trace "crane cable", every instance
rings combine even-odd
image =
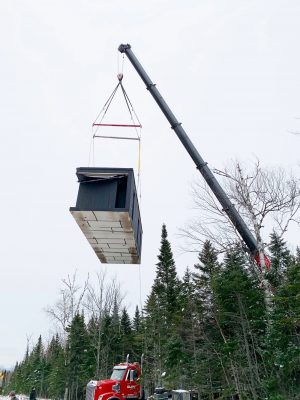
[[[138,139],[138,156],[137,173],[138,171],[137,178],[137,194],[139,198],[139,203],[141,206],[141,130],[142,126],[137,115],[129,98],[125,90],[121,79],[121,83],[120,85],[127,105],[130,115],[131,119],[134,125],[135,122],[134,115],[140,126],[139,133],[136,127],[134,128],[136,132]],[[139,302],[141,317],[143,318],[142,294],[142,285],[141,268],[141,264],[138,265],[139,271],[138,277],[139,279]],[[122,54],[122,67],[120,72],[119,64],[120,58],[120,54],[118,51],[118,72],[119,70],[118,76],[123,75],[124,69],[124,64],[125,54]]]
[[[123,78],[124,56],[123,54],[122,71],[117,74],[117,77],[119,81],[109,97],[95,119],[92,125],[92,136],[90,148],[89,163],[90,166],[91,153],[92,151],[92,163],[94,166],[94,138],[112,139],[138,140],[138,151],[137,174],[137,194],[141,201],[141,130],[142,126],[140,121],[136,113],[128,95],[124,87],[122,82]],[[132,124],[104,124],[103,121],[112,102],[119,88],[120,88],[124,98],[127,108],[129,112]],[[106,136],[97,134],[101,127],[110,127],[108,126],[117,127],[125,127],[134,128],[137,137],[111,136]]]
[[[130,114],[131,120],[133,123],[133,125],[139,125],[134,127],[138,140],[138,158],[137,171],[138,171],[137,178],[138,176],[137,185],[137,189],[139,192],[139,197],[141,200],[141,184],[140,179],[141,159],[141,130],[142,126],[140,121],[127,94],[121,80],[120,82],[120,86],[123,93],[126,104]],[[134,124],[137,120],[138,124]],[[139,132],[138,130],[139,127]]]
[[[96,117],[92,125],[92,131],[89,155],[89,164],[90,166],[92,156],[92,164],[94,167],[95,155],[95,149],[94,142],[95,138],[112,139],[138,140],[138,150],[137,173],[137,195],[139,199],[139,203],[141,206],[141,142],[142,136],[141,131],[142,125],[136,113],[122,82],[123,78],[124,62],[124,53],[122,59],[122,66],[120,70],[120,63],[119,59],[120,53],[118,53],[118,74],[117,72],[118,83]],[[103,124],[103,121],[112,102],[119,88],[121,89],[130,117],[132,124],[128,125],[122,124]],[[122,127],[129,127],[134,128],[136,134],[136,138],[111,136],[97,135],[101,127],[109,127],[107,126]],[[138,275],[139,283],[139,304],[142,318],[143,317],[142,294],[141,266],[139,263],[139,271]]]

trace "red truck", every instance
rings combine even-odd
[[[90,381],[87,386],[86,391],[86,400],[123,400],[130,399],[143,400],[143,389],[141,384],[142,364],[143,356],[140,364],[136,362],[132,363],[129,363],[129,356],[127,356],[126,362],[114,366],[110,379],[97,381]]]

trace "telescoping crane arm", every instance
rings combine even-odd
[[[193,144],[186,133],[181,124],[177,119],[146,72],[132,51],[130,44],[121,44],[119,47],[119,51],[126,54],[126,55],[143,81],[163,113],[171,125],[171,127],[175,132],[191,157],[202,175],[221,205],[224,211],[228,216],[247,246],[251,254],[254,258],[260,267],[263,261],[268,269],[269,266],[269,261],[266,256],[260,256],[256,239],[254,237],[230,200],[227,195],[218,182],[214,175]]]

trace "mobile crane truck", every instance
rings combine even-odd
[[[147,89],[151,94],[180,140],[195,163],[197,168],[222,206],[224,211],[242,238],[247,247],[249,252],[260,268],[270,268],[270,262],[268,258],[258,246],[257,242],[253,235],[218,182],[214,175],[193,144],[186,133],[181,124],[176,118],[156,87],[147,74],[132,51],[130,44],[120,44],[119,51],[126,54],[128,58],[145,84]],[[87,391],[86,400],[112,400],[143,399],[143,391],[140,380],[142,369],[138,363],[128,363],[128,357],[126,363],[122,363],[115,366],[112,374],[110,380],[92,381],[87,385]]]

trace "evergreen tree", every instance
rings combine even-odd
[[[139,333],[141,328],[141,319],[140,312],[138,306],[136,306],[135,313],[133,321],[133,328],[134,332]]]
[[[78,399],[84,399],[84,390],[86,385],[93,373],[91,366],[92,353],[89,338],[85,324],[83,315],[77,313],[67,329],[68,334],[67,347],[67,361],[68,359],[66,374],[69,400]]]
[[[152,290],[157,296],[163,309],[163,316],[167,324],[172,324],[178,310],[178,298],[180,291],[180,287],[172,252],[170,243],[167,238],[167,230],[165,224],[162,225],[161,244],[156,271],[156,276]]]
[[[274,300],[274,308],[270,320],[269,333],[267,339],[267,347],[269,376],[267,380],[268,391],[274,395],[281,395],[280,399],[297,399],[300,394],[300,265],[299,250],[298,248],[293,262],[288,254],[288,261],[286,277],[283,281],[282,285],[278,287]]]
[[[154,367],[156,374],[152,374],[153,384],[162,384],[160,373],[168,371],[166,376],[173,380],[175,379],[175,370],[177,366],[173,364],[171,355],[176,353],[175,348],[178,348],[178,343],[180,343],[180,338],[178,332],[177,327],[180,322],[180,283],[177,274],[170,243],[167,238],[167,232],[166,227],[164,224],[162,228],[160,252],[159,252],[155,278],[153,286],[145,307],[146,313],[146,334],[152,332],[151,337],[147,338],[147,346],[153,355]]]
[[[203,317],[211,318],[211,312],[213,305],[213,295],[212,282],[214,277],[217,273],[219,268],[218,266],[216,250],[213,247],[210,241],[206,241],[203,246],[202,250],[199,254],[199,263],[193,266],[197,270],[193,275],[193,281],[195,289],[194,294],[194,299],[200,313],[202,314],[202,318]]]
[[[161,317],[162,313],[157,295],[152,290],[146,301],[145,312],[145,327],[144,346],[146,355],[144,369],[144,375],[147,376],[147,380],[146,384],[149,391],[153,393],[155,387],[161,385],[162,359],[161,355],[162,351],[162,319]]]
[[[144,330],[145,326],[143,317],[140,313],[138,306],[136,306],[135,314],[133,320],[133,355],[134,359],[139,359],[144,352]]]
[[[118,341],[119,335],[119,327],[116,320],[117,315],[115,318],[115,322],[116,323],[112,324],[112,316],[107,313],[105,313],[103,317],[102,326],[102,349],[100,369],[100,375],[96,379],[103,378],[107,378],[107,377],[111,371],[111,367],[116,361],[115,357],[116,357],[115,351],[116,349],[115,341]]]
[[[48,394],[51,399],[63,399],[66,383],[66,371],[64,349],[60,342],[58,335],[56,335],[51,341],[49,347],[47,351],[47,361],[48,367],[47,382]]]
[[[13,370],[10,378],[6,383],[5,388],[5,392],[8,393],[12,390],[19,391],[20,384],[19,383],[20,376],[19,372],[20,370],[20,366],[18,362],[17,361]]]
[[[68,387],[68,400],[83,400],[86,383],[91,379],[107,378],[113,365],[125,360],[126,354],[130,353],[131,359],[138,360],[141,354],[145,353],[144,375],[143,382],[152,394],[156,385],[165,385],[169,388],[198,388],[200,398],[211,400],[217,398],[229,399],[237,398],[242,399],[297,400],[300,395],[300,251],[298,247],[294,257],[288,250],[284,241],[273,233],[270,247],[272,264],[268,277],[274,289],[273,308],[265,310],[264,293],[256,274],[250,270],[248,259],[240,248],[235,248],[227,252],[222,263],[218,262],[216,253],[210,242],[205,242],[199,256],[199,260],[193,272],[187,268],[181,282],[177,276],[174,261],[165,225],[163,225],[155,279],[142,314],[137,306],[132,322],[125,307],[121,311],[116,297],[111,311],[105,310],[99,319],[92,316],[86,326],[83,314],[76,314],[67,330],[67,341],[63,346],[57,334],[46,347],[40,337],[32,349],[27,348],[23,360],[17,364],[6,380],[5,393],[11,390],[27,394],[34,385],[40,397],[62,399]],[[96,368],[97,352],[99,351],[100,366]]]
[[[198,387],[200,392],[208,396],[213,396],[213,393],[218,391],[220,384],[219,376],[221,376],[221,372],[218,367],[221,361],[216,358],[214,346],[214,342],[219,340],[216,332],[215,319],[215,305],[213,285],[214,280],[218,275],[220,267],[219,266],[216,252],[210,241],[206,241],[198,257],[199,261],[194,267],[196,271],[192,273],[192,288],[190,304],[193,317],[192,321],[193,343],[193,386]]]
[[[123,335],[125,335],[130,336],[132,333],[132,328],[130,318],[128,313],[125,307],[124,307],[122,311],[122,313],[120,321],[120,330]]]
[[[30,352],[27,346],[25,355],[23,360],[21,363],[17,363],[13,372],[9,383],[8,384],[8,390],[14,390],[20,393],[29,393],[32,387],[35,386],[41,396],[45,393],[47,389],[46,380],[46,364],[43,345],[41,335],[36,344]]]
[[[27,377],[25,389],[25,393],[29,393],[32,387],[36,388],[38,395],[42,396],[45,392],[45,383],[46,363],[44,355],[44,349],[41,336],[39,336],[37,344],[34,347],[29,357],[28,356],[29,371],[27,371]]]
[[[267,276],[268,279],[273,289],[276,290],[284,281],[287,269],[292,259],[290,252],[287,248],[285,241],[281,238],[274,232],[270,235],[271,239],[269,248],[271,255],[271,268]]]
[[[177,362],[178,368],[177,374],[180,378],[181,387],[195,387],[195,374],[197,370],[197,365],[199,365],[197,358],[197,349],[199,338],[199,332],[196,309],[194,292],[193,277],[192,273],[187,267],[181,285],[180,299],[181,311],[181,315],[180,324],[178,324],[178,332],[180,339],[180,341],[175,342],[173,346],[173,352],[177,348],[176,354],[177,358],[173,357],[174,362]]]
[[[132,354],[133,344],[133,337],[131,323],[130,318],[126,309],[127,308],[123,308],[121,317],[120,322],[120,343],[122,352],[121,356],[123,360],[126,359],[126,355],[128,354]]]
[[[110,365],[113,365],[115,363],[123,362],[124,360],[122,352],[121,343],[121,331],[120,312],[118,303],[116,298],[115,297],[113,309],[111,317],[111,338],[110,343],[111,357],[111,361]]]
[[[87,326],[87,330],[91,347],[91,353],[93,356],[93,361],[91,367],[94,371],[90,379],[97,379],[100,373],[100,361],[102,357],[103,353],[102,332],[102,320],[95,318],[93,315],[88,322]]]
[[[220,384],[226,388],[228,394],[232,395],[236,394],[241,398],[246,398],[259,399],[264,398],[266,394],[262,387],[262,375],[263,365],[261,361],[261,354],[258,344],[264,336],[266,327],[265,322],[265,309],[262,290],[258,286],[258,281],[248,275],[244,255],[240,248],[232,250],[226,254],[222,271],[215,280],[214,285],[216,300],[215,320],[219,331],[219,338],[215,343],[216,348],[220,354],[220,361],[223,368],[223,380]]]

